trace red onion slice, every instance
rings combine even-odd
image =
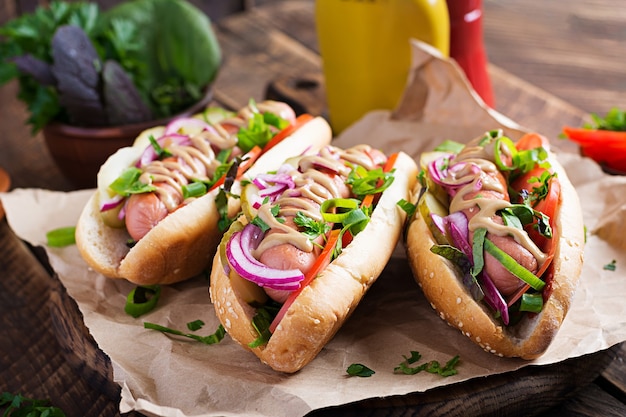
[[[502,320],[505,325],[509,325],[509,314],[508,307],[506,302],[497,288],[489,276],[488,276],[484,270],[479,278],[480,283],[485,295],[484,301],[492,308],[496,311],[500,313]]]
[[[274,174],[260,174],[252,181],[259,189],[258,195],[263,198],[268,197],[272,200],[276,198],[286,190],[295,188],[295,183],[291,175],[284,173],[278,173]]]
[[[443,218],[445,227],[449,231],[449,235],[455,247],[459,248],[472,262],[472,247],[469,241],[469,227],[468,220],[465,214],[459,211],[459,212],[452,213]]]
[[[281,270],[268,267],[254,258],[250,252],[253,249],[257,246],[262,238],[263,234],[259,228],[252,224],[247,224],[241,232],[235,232],[227,244],[226,251],[227,258],[232,267],[241,277],[257,284],[262,287],[291,291],[298,289],[300,285],[299,283],[304,279],[304,274],[300,271],[296,269],[290,270]]]
[[[166,127],[164,134],[167,135],[172,134],[176,134],[180,133],[180,130],[184,128],[194,128],[200,131],[208,130],[212,132],[217,133],[217,131],[208,123],[198,118],[188,117],[183,117],[172,120]]]
[[[120,195],[117,194],[110,199],[102,202],[100,206],[100,211],[102,212],[117,208],[124,200],[124,197]]]

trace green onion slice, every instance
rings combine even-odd
[[[508,271],[529,285],[534,289],[540,292],[546,284],[530,271],[519,264],[516,260],[499,248],[492,242],[488,239],[484,238],[484,248],[486,252],[490,254],[504,266]]]
[[[541,311],[543,307],[543,297],[541,293],[536,293],[532,294],[526,293],[522,295],[521,302],[519,310],[522,311],[537,313]]]
[[[153,310],[157,305],[161,292],[161,285],[147,285],[145,286],[137,286],[128,294],[125,306],[125,312],[131,316],[136,318]]]
[[[200,342],[204,344],[210,345],[218,343],[223,339],[226,333],[224,327],[220,324],[214,333],[206,336],[195,335],[197,334],[186,333],[179,330],[170,328],[154,323],[144,322],[144,328],[159,331],[163,333],[167,333],[188,338]]]
[[[183,186],[182,188],[183,194],[184,199],[195,197],[199,197],[205,195],[207,191],[207,187],[204,183],[199,181],[195,181]]]
[[[321,204],[320,210],[323,218],[326,222],[337,223],[342,223],[349,216],[351,211],[358,208],[360,204],[360,201],[356,199],[338,198],[326,200]],[[339,209],[335,211],[332,209]]]
[[[50,247],[63,247],[75,244],[75,231],[76,229],[73,225],[68,227],[63,227],[51,230],[46,233],[47,245]]]
[[[500,171],[507,171],[512,170],[516,168],[515,166],[508,165],[505,163],[506,159],[502,156],[510,156],[512,161],[513,161],[517,152],[515,145],[512,140],[505,136],[501,136],[496,140],[494,150],[494,156],[495,162],[497,166]]]

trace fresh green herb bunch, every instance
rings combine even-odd
[[[59,408],[47,405],[47,401],[43,400],[27,398],[19,394],[14,394],[7,392],[3,392],[0,396],[0,411],[4,410],[3,417],[65,417],[64,412]]]
[[[605,117],[602,117],[597,114],[591,113],[592,123],[586,123],[585,127],[589,129],[595,129],[617,131],[626,131],[626,110],[622,110],[616,107],[612,107],[607,113]]]
[[[34,133],[53,120],[80,126],[111,126],[152,120],[173,115],[189,107],[200,99],[216,76],[221,60],[221,52],[209,18],[194,6],[184,0],[130,0],[102,12],[94,2],[66,2],[55,0],[47,7],[39,7],[32,13],[24,14],[0,27],[0,85],[16,78],[19,82],[19,98],[27,104],[30,115],[28,121]]]

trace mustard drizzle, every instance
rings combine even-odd
[[[450,213],[478,207],[478,212],[469,220],[469,230],[473,231],[480,228],[486,228],[488,232],[501,236],[511,235],[515,240],[532,254],[537,260],[539,268],[546,261],[547,257],[530,238],[527,232],[518,228],[497,223],[493,220],[497,211],[511,207],[511,203],[503,199],[492,199],[481,197],[480,192],[476,198],[464,199],[467,195],[474,191],[478,182],[482,182],[481,189],[495,191],[505,195],[507,192],[499,181],[489,174],[499,171],[494,162],[493,151],[493,146],[490,148],[469,145],[454,158],[454,164],[465,163],[465,167],[457,172],[452,169],[453,175],[446,178],[446,182],[452,184],[462,184],[469,181],[469,183],[462,187],[451,200]]]
[[[319,207],[325,200],[343,197],[336,183],[331,176],[318,170],[316,166],[326,167],[336,172],[345,181],[355,165],[371,170],[376,168],[368,154],[371,147],[367,145],[360,145],[344,150],[331,146],[324,147],[317,155],[309,155],[301,157],[298,161],[298,168],[294,168],[289,174],[294,178],[295,189],[288,189],[273,203],[263,204],[259,209],[257,214],[274,232],[267,233],[259,245],[252,253],[257,260],[263,252],[271,247],[287,243],[292,244],[302,251],[309,252],[313,251],[314,246],[309,238],[295,229],[280,222],[278,218],[294,216],[300,211],[308,217],[321,222],[322,218]],[[272,215],[271,208],[276,205],[280,207],[279,213],[276,217]]]
[[[222,125],[233,125],[240,128],[246,126],[257,110],[261,112],[279,112],[279,106],[271,102],[257,103],[255,110],[250,104],[239,111],[237,116],[227,118],[212,126],[215,130],[204,130],[196,133],[188,134],[182,129],[181,133],[189,137],[191,144],[187,145],[176,144],[171,138],[166,139],[162,147],[168,151],[174,157],[161,160],[155,160],[140,168],[144,171],[138,180],[145,184],[166,183],[176,191],[176,196],[165,188],[157,187],[155,191],[170,212],[174,211],[181,203],[183,192],[183,187],[193,181],[210,181],[221,162],[216,159],[215,149],[221,150],[234,148],[238,142],[236,133],[230,134]]]

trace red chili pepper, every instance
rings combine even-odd
[[[626,151],[626,131],[620,131],[602,130],[579,128],[567,126],[563,128],[563,133],[571,140],[581,145],[598,145],[602,144],[621,145]]]
[[[572,141],[580,145],[582,155],[589,157],[604,167],[619,171],[626,171],[626,131],[617,131],[596,129],[576,128],[567,126],[563,128],[563,133]]]

